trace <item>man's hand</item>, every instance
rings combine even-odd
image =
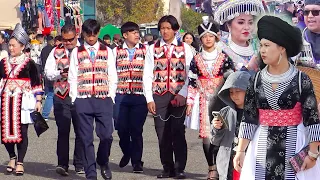
[[[222,128],[223,124],[218,118],[214,118],[212,122],[214,127],[214,128],[218,129],[218,130]]]
[[[172,106],[177,107],[178,107],[186,105],[186,98],[178,94],[174,97],[174,101],[177,102]]]
[[[153,102],[149,102],[147,105],[149,112],[155,115],[156,113],[156,107],[155,102],[151,101]]]
[[[66,78],[68,77],[68,73],[62,70],[60,70],[60,73],[61,77]]]
[[[190,116],[192,112],[192,107],[194,106],[190,105],[187,105],[186,115],[189,116]]]

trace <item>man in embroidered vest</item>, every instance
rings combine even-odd
[[[188,80],[187,75],[190,63],[193,57],[191,48],[186,44],[179,41],[175,38],[175,34],[179,29],[180,27],[177,20],[174,16],[169,15],[161,18],[158,24],[158,29],[162,35],[162,39],[149,47],[146,55],[143,78],[144,91],[148,105],[148,110],[154,115],[155,127],[158,137],[160,152],[160,158],[164,169],[162,173],[156,177],[163,178],[174,177],[178,179],[184,179],[185,175],[184,171],[187,158],[187,145],[185,137],[185,128],[184,124],[186,109],[186,101]],[[176,158],[174,163],[173,156]]]
[[[79,120],[75,108],[71,103],[71,99],[69,95],[69,84],[67,81],[69,64],[70,62],[69,56],[71,52],[76,46],[76,30],[74,26],[70,24],[64,25],[61,30],[62,34],[63,43],[53,49],[50,53],[46,62],[44,71],[46,76],[48,80],[54,81],[54,95],[53,99],[54,109],[54,114],[58,131],[57,149],[58,163],[56,170],[57,173],[63,176],[68,176],[69,152],[70,128],[72,122],[74,128],[75,136],[74,162],[73,163],[75,167],[76,172],[80,174],[84,173],[82,160],[83,154],[83,145],[81,140],[79,136]]]
[[[114,128],[112,116],[113,116],[113,107],[117,84],[117,75],[114,56],[112,50],[104,45],[98,42],[98,38],[100,30],[100,25],[96,20],[88,19],[83,24],[82,29],[85,43],[79,47],[74,49],[71,55],[68,81],[70,84],[70,95],[74,104],[79,117],[80,138],[84,144],[84,152],[85,156],[84,167],[87,179],[97,179],[96,162],[101,167],[101,174],[104,179],[111,179],[112,177],[111,171],[108,165],[111,146],[113,139],[112,135]],[[94,139],[93,133],[94,125],[94,120],[96,125],[96,133],[100,140],[97,156],[95,161],[95,152],[93,143]]]
[[[133,22],[127,22],[121,26],[121,33],[125,40],[124,44],[113,49],[114,55],[116,59],[116,63],[118,76],[118,83],[114,118],[116,119],[116,125],[120,139],[119,144],[123,153],[123,156],[119,164],[121,168],[126,166],[129,163],[130,159],[132,164],[134,173],[143,173],[143,162],[141,161],[143,150],[143,138],[142,136],[143,128],[148,112],[146,100],[143,94],[143,86],[142,81],[144,61],[146,52],[145,46],[139,43],[140,36],[139,33],[139,26]]]

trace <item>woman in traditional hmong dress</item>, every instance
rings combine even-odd
[[[288,61],[288,57],[293,57],[299,53],[302,42],[301,34],[300,30],[291,26],[277,17],[265,16],[258,21],[258,36],[260,40],[260,51],[263,62],[268,65],[259,72],[252,79],[246,93],[244,112],[239,132],[239,143],[236,155],[234,159],[234,166],[239,172],[241,169],[241,180],[295,180],[295,175],[301,180],[311,180],[319,176],[319,160],[317,163],[318,151],[318,143],[320,140],[320,127],[318,115],[316,99],[314,94],[312,82],[308,76],[297,69]],[[295,174],[287,162],[287,161],[307,145],[310,145],[310,150],[301,168],[306,170]]]
[[[226,35],[222,35],[221,40],[218,45],[233,61],[237,70],[248,70],[253,72],[258,70],[259,64],[257,60],[258,49],[257,44],[257,39],[253,38],[254,26],[254,17],[262,15],[265,12],[261,0],[226,0],[223,4],[219,5],[216,11],[215,10],[214,18],[216,22],[225,27],[225,31],[229,31]]]
[[[5,146],[9,155],[10,159],[7,169],[7,173],[11,173],[15,170],[17,175],[23,175],[24,172],[23,163],[24,158],[27,151],[28,143],[28,124],[32,123],[30,113],[35,110],[40,111],[41,107],[41,99],[42,87],[41,89],[39,74],[35,64],[31,59],[27,58],[23,52],[24,49],[29,40],[28,36],[20,24],[17,24],[10,39],[9,44],[10,57],[0,61],[0,75],[1,81],[0,85],[1,93],[1,125],[2,129],[1,134],[1,141]],[[15,145],[17,145],[18,157],[15,152]]]
[[[216,48],[215,44],[218,37],[217,33],[219,30],[219,24],[209,23],[207,24],[201,24],[198,29],[203,46],[203,51],[196,55],[190,65],[189,75],[189,82],[187,102],[188,106],[187,111],[187,115],[190,115],[192,110],[193,106],[199,106],[199,114],[197,119],[199,122],[199,137],[203,139],[203,148],[208,163],[209,169],[208,179],[217,179],[218,177],[214,160],[214,146],[210,142],[211,137],[210,130],[210,124],[213,117],[211,113],[213,110],[218,111],[222,108],[224,104],[217,96],[217,94],[223,84],[225,78],[230,71],[234,71],[232,60],[227,57],[220,49]],[[200,96],[199,104],[195,104],[194,100],[198,92]]]

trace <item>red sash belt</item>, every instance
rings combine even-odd
[[[261,125],[272,126],[294,126],[299,125],[302,121],[302,110],[301,103],[298,102],[293,109],[277,110],[263,109],[259,109],[259,121]]]

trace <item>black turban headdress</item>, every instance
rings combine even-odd
[[[291,57],[295,56],[300,53],[303,41],[302,40],[302,35],[300,30],[290,25],[286,22],[277,17],[271,16],[263,16],[258,22],[258,37],[261,41],[261,39],[266,39],[271,41],[285,48],[287,53],[287,57]]]

